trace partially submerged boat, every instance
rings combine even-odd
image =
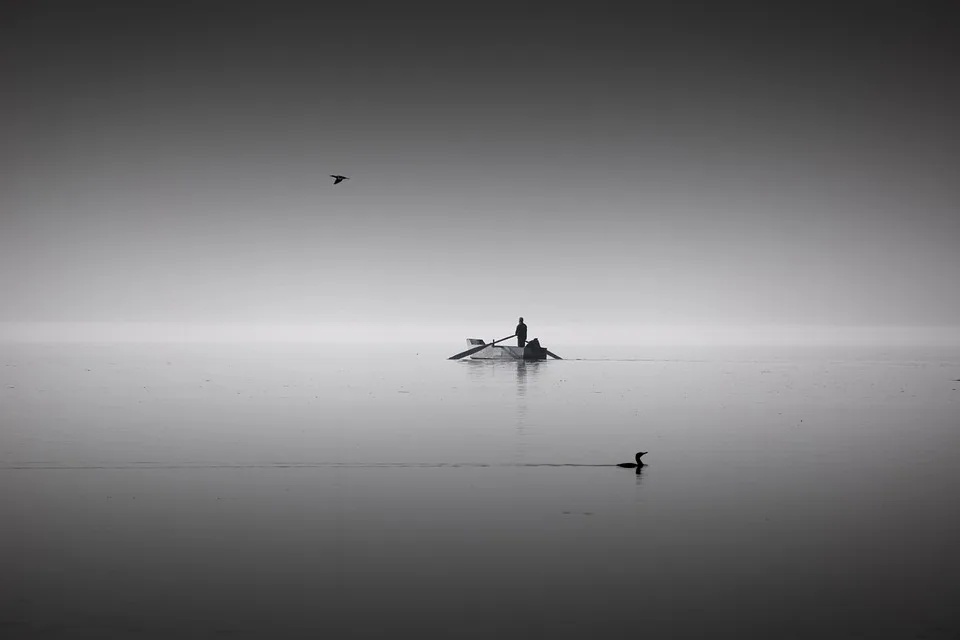
[[[487,345],[478,351],[469,355],[470,359],[485,360],[545,360],[550,354],[546,348],[542,347],[537,339],[532,340],[524,347],[493,344],[487,344],[483,339],[466,338],[468,346],[474,348]]]
[[[498,346],[498,343],[517,337],[513,335],[486,344],[482,339],[467,338],[468,349],[462,352],[449,357],[448,360],[458,360],[468,356],[473,359],[486,360],[521,360],[545,360],[547,356],[560,360],[560,357],[540,345],[539,340],[535,338],[527,342],[525,347],[515,346]]]

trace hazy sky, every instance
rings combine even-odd
[[[960,325],[960,164],[958,40],[945,3],[768,3],[761,8],[711,2],[709,11],[582,3],[570,11],[551,4],[538,11],[473,3],[319,3],[311,10],[228,2],[181,3],[31,2],[8,3],[0,30],[3,99],[0,103],[0,321],[287,322],[431,322],[485,332],[492,321],[510,329],[518,314],[536,323],[602,320],[622,323]],[[329,173],[351,176],[334,188]]]

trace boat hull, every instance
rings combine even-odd
[[[547,356],[545,348],[528,345],[527,347],[496,345],[486,347],[470,356],[471,359],[480,360],[516,361],[527,360],[545,360]],[[471,344],[469,338],[467,344]]]

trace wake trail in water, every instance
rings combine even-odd
[[[207,462],[185,463],[141,462],[72,464],[49,462],[31,462],[22,464],[0,465],[0,470],[141,470],[220,469],[272,469],[295,468],[340,468],[347,469],[376,468],[528,468],[551,467],[612,467],[616,464],[552,463],[472,463],[468,462],[450,463],[413,463],[409,462],[357,463],[325,462],[280,462],[258,463],[211,463]]]
[[[565,358],[565,361],[601,362],[636,362],[659,363],[702,363],[713,362],[710,360],[684,359],[670,359],[634,358]]]

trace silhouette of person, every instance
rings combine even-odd
[[[518,342],[518,347],[523,347],[526,345],[527,327],[524,323],[523,317],[519,317],[519,323],[516,328],[515,332]]]

